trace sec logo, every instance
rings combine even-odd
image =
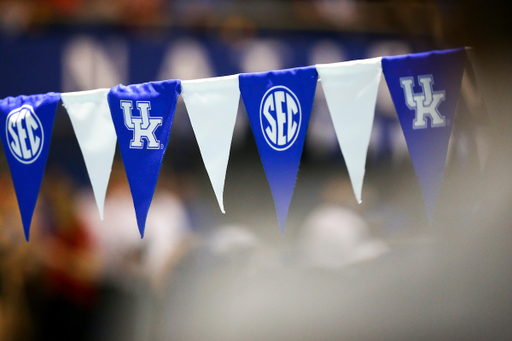
[[[12,111],[11,111],[7,117],[6,128],[6,134],[9,147],[12,154],[18,161],[24,164],[30,164],[37,160],[42,150],[44,141],[44,134],[42,125],[39,119],[35,113],[33,107],[29,105],[24,105]]]
[[[278,151],[282,151],[291,147],[297,138],[300,130],[302,115],[300,104],[295,94],[289,88],[282,86],[274,86],[267,91],[263,97],[260,107],[260,122],[263,135],[268,144],[274,149]]]

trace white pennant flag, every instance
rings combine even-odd
[[[382,73],[381,57],[369,59],[330,64],[322,64],[316,65],[321,81],[330,113],[332,118],[339,144],[343,154],[357,201],[361,204],[361,196],[367,153],[374,117],[377,95]]]
[[[117,139],[107,101],[107,95],[110,89],[98,89],[94,90],[68,93],[62,93],[61,98],[69,116],[84,158],[101,219],[103,220],[103,211],[105,198],[113,161]]]
[[[209,176],[221,210],[224,214],[223,194],[226,172],[240,95],[238,75],[186,81],[182,81],[182,94],[207,172]]]

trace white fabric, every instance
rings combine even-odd
[[[369,59],[330,64],[317,64],[316,67],[319,74],[340,147],[344,157],[357,201],[361,204],[361,194],[365,170],[366,158],[374,117],[377,95],[382,73],[381,57]]]
[[[107,95],[110,89],[99,89],[95,90],[67,93],[62,93],[61,98],[70,118],[74,130],[83,155],[93,190],[100,217],[103,221],[103,210],[106,192],[111,172],[117,139],[113,124],[109,107],[107,101]]]
[[[238,75],[188,81],[182,81],[182,94],[206,169],[209,176],[221,210],[224,214],[223,194],[227,167],[240,96]]]

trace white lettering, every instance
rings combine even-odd
[[[282,151],[287,149],[294,143],[297,138],[301,123],[301,108],[297,98],[291,90],[283,86],[275,86],[267,90],[263,97],[260,106],[260,122],[263,136],[271,148],[278,151]]]
[[[128,129],[133,131],[133,138],[130,142],[130,148],[137,149],[142,149],[144,145],[143,139],[147,141],[147,149],[160,149],[160,142],[156,137],[155,132],[158,127],[162,125],[163,119],[159,117],[150,118],[150,112],[151,106],[149,101],[137,101],[136,106],[140,113],[140,117],[132,117],[132,107],[133,109],[132,101],[123,100],[121,103],[121,107],[123,110],[125,125]]]
[[[16,123],[19,113],[18,113],[11,115],[8,119],[8,130],[12,139],[10,143],[11,149],[18,157],[22,157],[22,154],[20,145],[17,133],[14,131],[14,127]]]
[[[284,91],[276,91],[274,94],[275,98],[276,106],[277,128],[278,134],[277,144],[281,146],[286,144],[286,136],[284,135],[285,131],[284,126],[286,122],[286,116],[284,112],[283,111],[283,103],[285,103],[285,95]]]
[[[16,109],[11,111],[7,117],[6,126],[7,124],[7,142],[12,155],[20,162],[24,164],[29,164],[34,162],[38,157],[42,151],[44,140],[44,135],[43,128],[39,119],[31,106],[26,104]]]
[[[126,127],[131,130],[134,129],[134,125],[131,118],[132,116],[132,110],[133,106],[132,105],[132,101],[122,100],[121,103],[121,107],[123,111],[124,120],[125,124]]]
[[[276,122],[275,120],[270,113],[270,110],[274,111],[275,109],[274,102],[274,98],[273,94],[270,94],[266,99],[264,104],[263,113],[268,122],[270,126],[265,129],[265,131],[270,140],[275,144],[277,139]]]
[[[24,159],[28,159],[32,157],[32,155],[31,151],[27,149],[26,141],[27,135],[26,131],[23,126],[22,123],[25,117],[27,109],[23,109],[18,116],[17,123],[16,121],[17,125],[18,136],[20,141],[22,153]]]
[[[289,94],[286,94],[287,109],[288,117],[288,127],[287,138],[287,142],[290,142],[295,135],[297,128],[297,123],[293,121],[293,116],[298,113],[298,109],[297,105],[293,99]]]
[[[413,91],[414,81],[413,77],[405,77],[400,79],[401,86],[404,90],[405,97],[408,108],[416,112],[415,118],[413,121],[413,129],[423,129],[428,127],[426,117],[430,117],[431,127],[442,127],[446,125],[446,119],[437,109],[439,105],[445,98],[445,91],[433,91],[432,85],[433,83],[433,75],[423,75],[418,77],[418,81],[424,92],[416,95]]]
[[[39,137],[34,135],[34,131],[38,129],[39,127],[37,123],[32,116],[28,110],[26,116],[25,120],[27,128],[29,140],[31,147],[31,151],[35,151],[39,150],[40,145],[40,141],[41,142]]]

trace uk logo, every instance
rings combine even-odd
[[[403,88],[407,107],[412,110],[415,110],[415,118],[413,121],[413,129],[424,129],[428,127],[427,118],[428,116],[430,119],[431,127],[442,127],[446,126],[447,122],[446,118],[438,112],[438,107],[442,101],[446,99],[445,91],[433,91],[434,80],[432,75],[422,75],[418,77],[419,85],[422,87],[423,93],[413,93],[414,81],[414,77],[406,77],[400,78],[401,87]]]
[[[155,132],[158,127],[162,125],[163,117],[150,117],[151,102],[147,101],[136,101],[136,107],[139,112],[139,116],[133,116],[133,101],[129,100],[121,100],[121,106],[123,113],[124,121],[125,125],[128,129],[133,131],[133,138],[130,142],[130,149],[143,149],[144,145],[143,139],[147,142],[147,149],[162,149],[160,142],[156,137]]]
[[[30,164],[37,160],[43,148],[44,140],[44,134],[43,127],[32,106],[28,105],[25,105],[13,110],[8,114],[6,124],[6,130],[7,142],[11,152],[18,161],[24,164]]]
[[[274,149],[278,151],[282,151],[291,147],[296,140],[299,133],[302,119],[302,113],[300,103],[294,93],[286,87],[282,86],[274,86],[267,91],[263,97],[260,107],[260,122],[263,135],[268,144]]]

